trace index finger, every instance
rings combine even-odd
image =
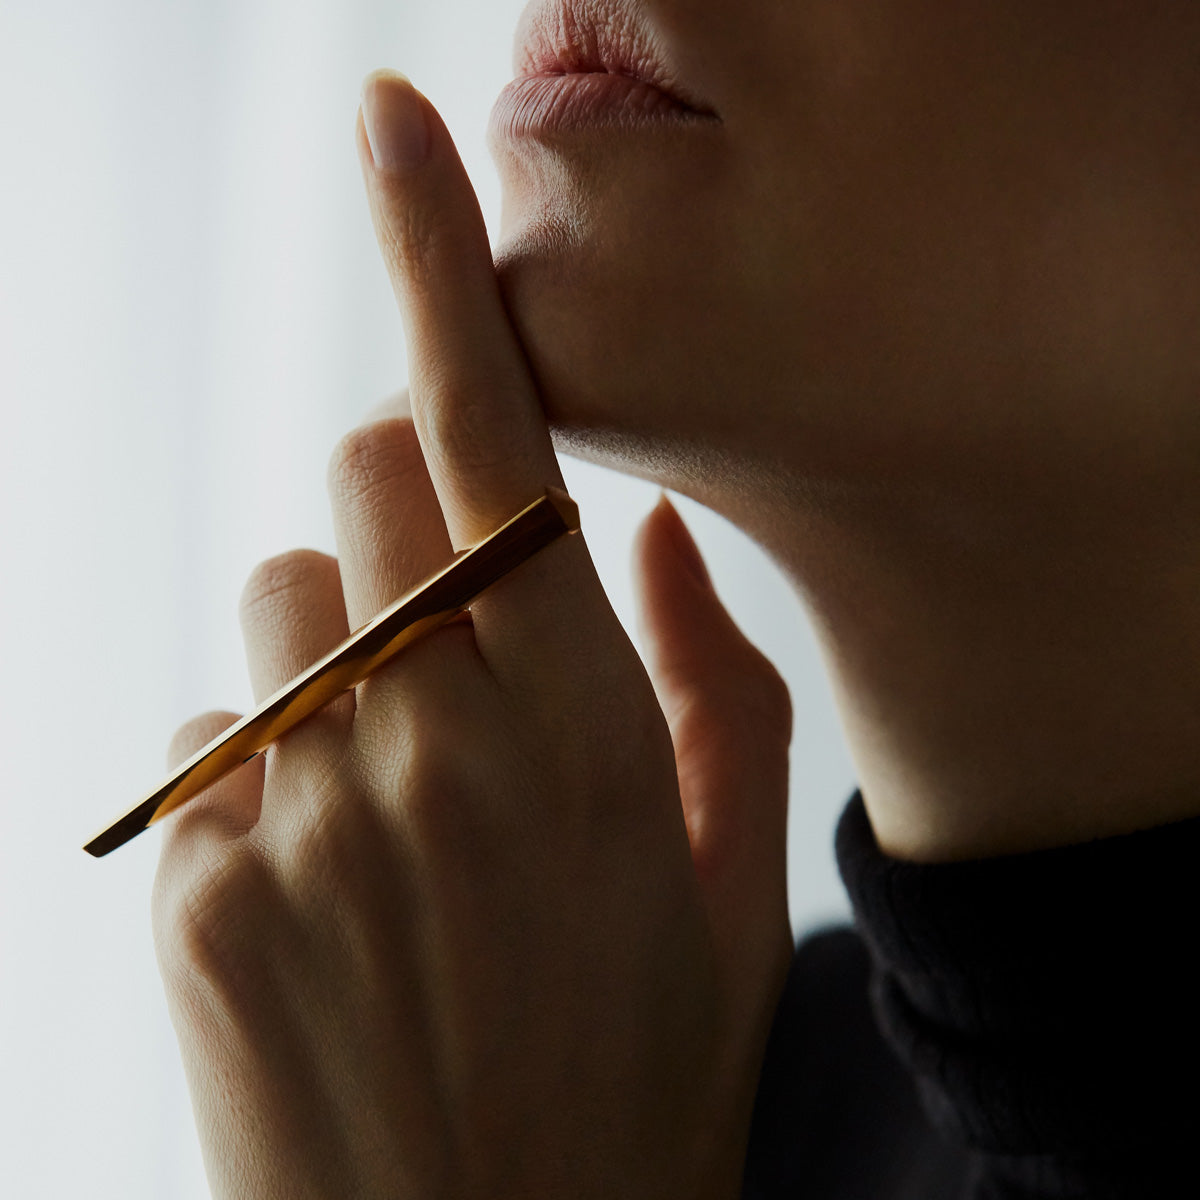
[[[409,358],[411,405],[417,431],[452,541],[459,550],[480,540],[541,494],[546,484],[561,485],[561,475],[528,366],[505,311],[478,202],[455,147],[438,114],[403,76],[377,71],[364,86],[359,145],[373,218],[404,322]]]
[[[402,314],[409,354],[410,401],[414,423],[450,536],[457,550],[479,542],[562,479],[535,384],[503,303],[482,215],[463,164],[439,115],[403,76],[377,72],[366,83],[357,141],[376,230]],[[580,536],[552,545],[492,588],[471,607],[481,653],[495,666],[523,661],[533,638],[550,654],[579,655],[581,637],[602,654],[609,643],[603,632],[620,631]]]

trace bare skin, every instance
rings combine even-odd
[[[1200,12],[1183,2],[1150,5],[911,0],[793,5],[669,0],[645,8],[672,68],[723,120],[713,135],[664,143],[651,137],[492,139],[506,190],[506,224],[497,259],[508,302],[564,449],[671,485],[724,513],[768,547],[793,580],[821,639],[869,813],[882,846],[896,856],[926,860],[967,858],[1073,842],[1200,812],[1200,339],[1200,245],[1195,236],[1195,198],[1200,191],[1200,78],[1191,67],[1200,38]]]
[[[608,604],[581,538],[555,544],[474,603],[471,621],[440,630],[293,732],[183,809],[168,831],[155,888],[155,942],[188,1076],[211,1187],[218,1197],[480,1197],[724,1197],[736,1195],[761,1054],[791,951],[785,861],[789,700],[778,675],[725,614],[675,510],[663,503],[647,522],[641,545],[643,609],[654,656],[654,685]],[[376,146],[359,126],[359,147],[376,226],[406,323],[414,420],[387,417],[348,434],[331,461],[330,488],[339,558],[297,550],[262,564],[248,581],[241,610],[255,696],[267,696],[395,597],[561,478],[535,389],[502,303],[482,220],[461,162],[439,117],[406,83],[385,77],[366,90]],[[421,161],[400,167],[374,155],[399,128],[427,134]],[[171,758],[182,759],[236,717],[213,713],[180,731]]]
[[[636,6],[672,70],[718,117],[691,136],[644,129],[493,140],[506,194],[506,233],[493,259],[469,182],[437,114],[399,79],[369,84],[358,139],[369,199],[410,345],[412,416],[378,420],[346,439],[330,471],[339,560],[301,551],[264,564],[247,585],[242,617],[255,693],[266,695],[460,545],[477,538],[558,477],[551,443],[683,490],[736,520],[788,569],[820,635],[877,837],[890,854],[930,862],[1036,849],[1160,823],[1200,812],[1200,471],[1199,251],[1192,236],[1200,161],[1200,14],[1193,4],[1011,3],[668,0]],[[765,1037],[789,958],[784,856],[789,705],[777,675],[729,622],[674,511],[659,506],[638,547],[652,680],[613,618],[581,541],[557,546],[479,601],[471,624],[444,630],[184,810],[168,831],[155,896],[156,941],[217,1196],[735,1197]],[[234,717],[215,713],[180,731],[172,755],[181,759]],[[388,134],[408,134],[401,161],[387,154]]]

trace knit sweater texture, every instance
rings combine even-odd
[[[778,1009],[760,1080],[745,1175],[744,1200],[1152,1200],[1200,1197],[1200,973],[1196,972],[1200,819],[1080,845],[964,863],[920,865],[891,860],[878,849],[859,793],[844,812],[837,833],[838,863],[855,912],[855,927],[818,932],[801,940]]]

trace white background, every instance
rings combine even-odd
[[[254,562],[294,545],[333,550],[324,492],[325,461],[337,437],[406,378],[400,329],[367,215],[352,137],[360,80],[377,65],[404,69],[440,108],[455,134],[495,231],[499,192],[483,140],[488,108],[508,76],[517,0],[0,0],[0,653],[0,1195],[124,1200],[207,1196],[188,1100],[154,964],[147,906],[159,840],[153,831],[103,862],[85,856],[80,843],[157,781],[171,731],[199,710],[248,706],[235,604]],[[790,871],[793,922],[799,931],[845,911],[829,842],[853,778],[810,636],[789,590],[756,549],[724,523],[684,503],[726,603],[789,678],[796,706]],[[634,527],[657,498],[654,488],[567,462],[567,483],[581,502],[589,541],[620,617],[635,631],[627,561]]]

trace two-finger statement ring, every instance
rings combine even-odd
[[[242,764],[252,759],[293,727],[383,666],[405,647],[460,614],[483,591],[559,537],[579,531],[578,506],[563,490],[549,486],[543,495],[479,543],[455,556],[452,561],[405,594],[339,645],[188,759],[139,803],[88,841],[83,848],[97,858],[108,854]]]

